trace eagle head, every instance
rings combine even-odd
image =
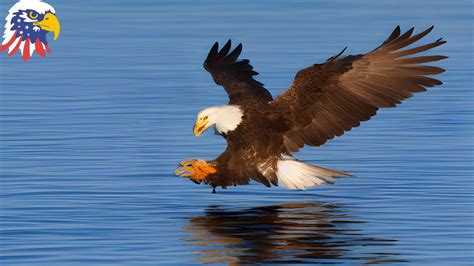
[[[50,53],[46,36],[49,32],[53,32],[55,41],[60,33],[60,23],[56,16],[55,9],[50,5],[40,0],[21,0],[14,5],[10,10],[6,18],[5,28],[2,45],[0,45],[0,51],[4,51],[8,49],[8,55],[12,56],[20,49],[24,61],[28,61],[35,50],[40,56],[45,57],[46,51]]]
[[[242,121],[243,113],[242,109],[236,105],[223,105],[221,106],[216,106],[207,108],[198,113],[196,121],[193,130],[195,135],[199,136],[206,130],[210,127],[215,126],[216,131],[220,134],[226,134],[230,131],[234,130],[239,126]]]

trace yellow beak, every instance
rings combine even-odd
[[[201,120],[198,118],[195,123],[193,131],[194,131],[195,136],[200,136],[208,127],[208,121],[207,119],[203,119]]]
[[[54,40],[55,40],[59,37],[60,33],[60,25],[59,21],[55,15],[51,13],[47,13],[44,17],[42,21],[32,23],[34,24],[32,25],[38,26],[43,30],[54,33]]]

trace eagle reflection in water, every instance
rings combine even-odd
[[[202,217],[190,218],[190,223],[184,229],[191,234],[187,241],[198,247],[197,252],[198,256],[197,261],[206,264],[223,264],[235,265],[268,263],[273,264],[334,264],[345,263],[366,264],[380,264],[406,261],[399,258],[401,254],[395,253],[383,252],[383,246],[394,246],[397,240],[380,239],[364,235],[354,225],[362,222],[353,219],[342,212],[342,208],[338,205],[314,202],[292,203],[252,208],[241,210],[226,210],[216,206],[211,206]]]

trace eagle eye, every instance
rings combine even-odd
[[[30,11],[28,14],[29,18],[32,19],[36,19],[40,16],[39,15],[38,13],[34,11]]]

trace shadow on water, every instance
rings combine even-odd
[[[355,224],[363,223],[344,213],[342,208],[338,205],[314,202],[304,202],[258,207],[240,210],[227,210],[214,205],[207,209],[204,216],[191,218],[185,229],[191,235],[187,240],[199,249],[197,261],[205,264],[224,263],[231,265],[263,263],[280,264],[296,263],[319,264],[338,264],[342,263],[371,264],[381,264],[391,262],[407,262],[400,259],[398,253],[383,252],[383,247],[394,246],[397,240],[375,238],[364,234],[357,228]]]

